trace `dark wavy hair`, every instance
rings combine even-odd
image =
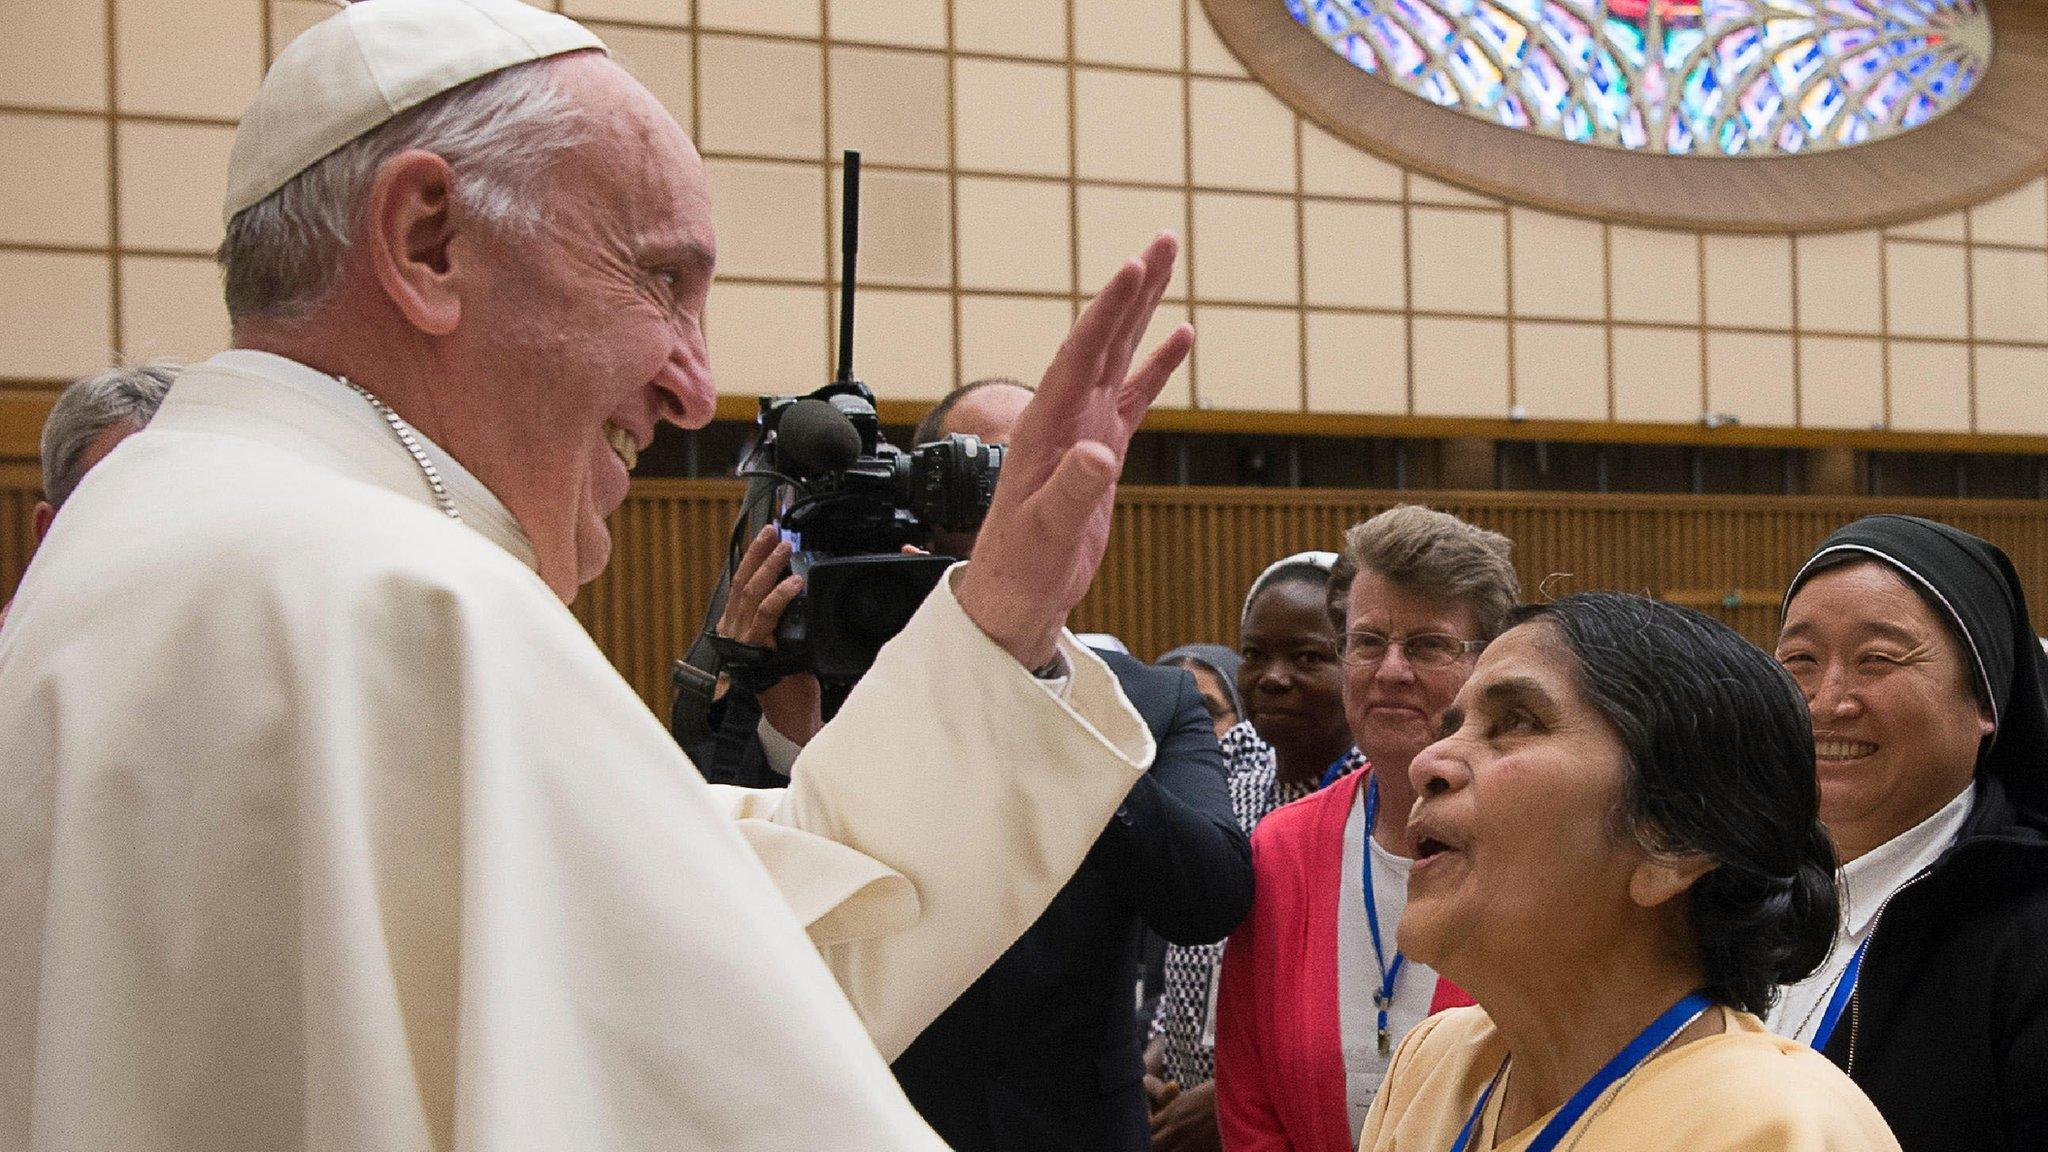
[[[1819,818],[1812,727],[1802,696],[1775,660],[1725,625],[1701,613],[1633,595],[1593,591],[1516,610],[1509,625],[1543,621],[1556,629],[1575,659],[1578,687],[1620,737],[1627,759],[1627,776],[1616,818],[1619,831],[1655,855],[1704,854],[1718,863],[1690,889],[1688,914],[1708,992],[1718,1002],[1760,1014],[1769,1009],[1777,987],[1806,977],[1824,961],[1835,938],[1840,913],[1832,845]]]

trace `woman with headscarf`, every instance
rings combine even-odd
[[[1365,760],[1352,743],[1345,717],[1339,631],[1326,610],[1327,580],[1337,554],[1305,551],[1273,563],[1252,583],[1241,615],[1241,661],[1236,682],[1246,718],[1221,738],[1233,808],[1248,835],[1269,812],[1356,771]],[[1223,948],[1219,945],[1170,948],[1154,1032],[1161,1058],[1154,1084],[1154,1147],[1163,1150],[1218,1149],[1213,1078],[1215,1034],[1216,976]]]
[[[1171,650],[1155,661],[1156,665],[1181,668],[1190,672],[1209,711],[1219,740],[1244,719],[1244,708],[1236,683],[1242,657],[1230,648],[1215,644],[1189,644]]]
[[[1370,769],[1270,815],[1254,836],[1254,905],[1227,944],[1217,1014],[1217,1111],[1226,1149],[1349,1152],[1400,1037],[1435,1011],[1472,1002],[1464,992],[1397,947],[1413,850],[1406,836],[1410,762],[1436,738],[1443,713],[1473,670],[1478,652],[1500,631],[1520,595],[1509,539],[1443,512],[1404,504],[1350,527],[1329,584],[1326,608],[1344,632],[1344,701],[1350,737],[1370,761]]]
[[[1426,1019],[1405,1040],[1365,1123],[1360,1146],[1371,1152],[1881,1152],[1897,1148],[1876,1109],[1840,1071],[1803,1044],[1768,1033],[1759,1019],[1779,985],[1804,978],[1826,955],[1838,916],[1831,847],[1818,817],[1811,728],[1795,687],[1765,652],[1701,613],[1618,593],[1588,593],[1518,610],[1509,629],[1487,648],[1444,721],[1445,736],[1416,756],[1409,773],[1419,799],[1408,824],[1417,849],[1399,941],[1404,951],[1472,991],[1479,1004]]]
[[[1830,958],[1814,975],[1787,988],[1770,1021],[1775,1030],[1820,1049],[1873,1099],[1908,1152],[1996,1152],[2043,1147],[2048,1138],[2048,708],[2042,697],[2040,656],[2021,584],[2007,556],[1994,545],[1950,526],[1910,516],[1884,515],[1858,520],[1829,537],[1791,580],[1776,656],[1801,687],[1812,713],[1822,817],[1833,838],[1847,905]]]

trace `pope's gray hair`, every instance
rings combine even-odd
[[[158,362],[114,368],[77,381],[65,389],[53,407],[41,431],[40,452],[44,497],[53,507],[62,507],[86,472],[80,465],[91,444],[106,430],[119,424],[146,425],[154,416],[180,369],[178,365]]]
[[[493,226],[521,234],[535,233],[545,215],[534,186],[556,157],[586,139],[584,113],[561,87],[551,58],[519,65],[470,81],[402,113],[322,158],[276,191],[233,216],[215,258],[224,270],[226,303],[231,321],[253,318],[290,319],[316,307],[333,288],[364,211],[366,198],[383,164],[404,151],[421,150],[440,156],[455,171],[453,197],[469,213]]]

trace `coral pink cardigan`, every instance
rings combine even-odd
[[[1217,1115],[1226,1152],[1353,1152],[1358,1133],[1350,1131],[1338,993],[1337,927],[1345,826],[1368,770],[1354,773],[1310,796],[1274,811],[1261,822],[1252,838],[1255,896],[1252,912],[1230,938],[1224,954],[1216,1022]],[[1430,1013],[1474,1002],[1455,985],[1439,978]]]

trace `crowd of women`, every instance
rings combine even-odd
[[[1192,671],[1218,722],[1237,816],[1252,837],[1256,901],[1226,945],[1168,950],[1148,1055],[1155,1149],[1303,1152],[1862,1150],[1993,1152],[2048,1147],[2048,720],[2040,649],[2013,564],[1996,546],[1946,525],[1906,516],[1869,516],[1831,535],[1789,579],[1776,651],[1766,652],[1706,615],[1641,597],[1596,591],[1525,605],[1506,538],[1438,511],[1404,505],[1350,528],[1340,553],[1304,552],[1267,567],[1244,601],[1240,649],[1191,645],[1161,659]]]

